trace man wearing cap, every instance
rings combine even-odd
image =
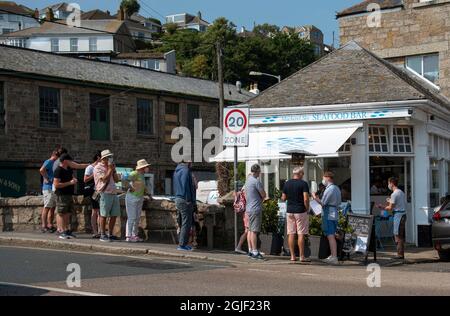
[[[62,154],[59,159],[60,163],[54,173],[54,179],[53,184],[55,188],[56,200],[57,222],[58,229],[61,233],[59,236],[60,239],[68,239],[75,237],[70,230],[70,217],[74,210],[74,204],[73,199],[74,191],[74,187],[77,183],[77,179],[73,175],[73,169],[70,168],[70,164],[73,160],[71,156],[67,154]]]
[[[147,172],[150,165],[146,160],[141,160],[137,162],[136,170],[130,173],[128,180],[130,184],[130,187],[126,195],[125,201],[127,214],[126,237],[126,242],[141,242],[143,241],[138,235],[139,222],[144,200],[144,196],[146,192],[145,181],[144,174]]]
[[[116,222],[116,218],[121,215],[119,199],[116,193],[116,188],[115,183],[119,182],[119,179],[114,162],[113,153],[109,150],[105,150],[101,152],[101,162],[97,164],[94,170],[94,179],[96,186],[96,190],[100,195],[100,241],[106,242],[110,242],[117,239],[117,237],[113,236],[113,230]],[[108,235],[106,235],[106,222],[108,217],[109,219],[108,228]]]
[[[175,200],[176,207],[181,217],[181,227],[179,237],[179,245],[177,250],[184,251],[190,251],[193,249],[188,245],[189,241],[189,236],[192,226],[193,212],[196,201],[195,197],[196,195],[193,178],[192,179],[191,167],[192,163],[189,158],[186,157],[177,167],[174,173],[173,181],[176,199]]]

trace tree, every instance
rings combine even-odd
[[[139,12],[140,8],[140,5],[138,1],[136,0],[122,0],[120,5],[120,9],[123,9],[128,16],[130,16],[134,14]]]
[[[256,25],[253,30],[253,33],[258,34],[265,36],[275,35],[276,34],[280,32],[280,28],[276,25],[269,24],[267,23],[263,23],[265,24]]]

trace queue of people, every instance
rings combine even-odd
[[[85,169],[84,178],[84,196],[90,198],[92,209],[91,222],[93,238],[105,242],[120,240],[113,233],[117,217],[121,216],[119,197],[117,196],[116,184],[120,181],[114,161],[114,155],[109,149],[95,153],[91,164],[82,164],[76,163],[65,148],[57,147],[52,153],[49,159],[45,161],[40,169],[40,173],[43,179],[42,189],[44,198],[44,206],[41,217],[42,226],[41,233],[56,233],[60,239],[69,239],[76,238],[71,228],[71,217],[74,213],[74,202],[75,186],[79,183],[74,174],[74,169]],[[128,178],[130,184],[126,195],[125,202],[127,214],[126,242],[140,242],[144,241],[138,236],[139,221],[145,194],[148,194],[145,184],[144,173],[149,172],[150,164],[143,160],[139,160],[135,169]],[[56,211],[57,228],[53,226]]]

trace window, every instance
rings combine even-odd
[[[440,177],[439,168],[439,162],[436,160],[430,160],[430,174],[431,178],[430,180],[431,184],[430,193],[430,206],[433,207],[439,206],[440,198],[440,185],[439,181]]]
[[[3,28],[2,30],[2,34],[8,34],[14,32],[14,29],[7,28]]]
[[[165,111],[165,142],[170,144],[174,144],[177,140],[171,138],[172,130],[180,125],[179,104],[168,102],[166,102]]]
[[[138,32],[137,34],[137,38],[140,40],[145,40],[145,34],[142,32]]]
[[[389,153],[389,145],[387,128],[383,126],[370,126],[369,131],[369,152],[372,153]]]
[[[351,146],[352,146],[351,142],[351,138],[349,138],[342,146],[338,151],[338,153],[350,153],[351,151]]]
[[[70,41],[70,51],[73,52],[77,52],[78,50],[78,39],[76,38],[71,38]]]
[[[25,40],[23,39],[11,39],[10,41],[10,45],[12,46],[19,47],[25,47]]]
[[[94,94],[90,94],[90,132],[91,140],[106,141],[110,140],[110,124],[109,101],[109,95]]]
[[[51,39],[51,52],[59,52],[59,39],[55,38],[53,39]]]
[[[314,45],[314,51],[316,56],[319,56],[321,53],[321,47],[318,45]]]
[[[40,127],[49,128],[60,128],[60,90],[55,88],[43,87],[39,87],[39,115]]]
[[[13,14],[9,14],[8,17],[8,21],[11,22],[19,22],[20,20],[20,16]]]
[[[97,38],[89,38],[89,50],[90,52],[94,52],[97,51]]]
[[[421,76],[425,78],[435,84],[437,84],[439,79],[439,54],[431,54],[429,55],[423,55],[407,57],[406,60],[406,66]]]
[[[6,124],[5,123],[5,100],[4,93],[5,95],[4,88],[4,83],[2,82],[0,82],[0,134],[4,133]]]
[[[2,14],[0,14],[0,21],[3,21],[4,19],[4,15]]]
[[[154,120],[153,103],[151,100],[145,99],[137,99],[137,130],[138,134],[145,135],[151,135],[154,133],[153,120]]]
[[[409,127],[394,127],[393,130],[393,152],[396,153],[412,153],[413,151],[413,138],[412,129]]]
[[[149,69],[158,70],[159,72],[160,68],[160,64],[159,60],[147,60],[143,62],[143,67]]]
[[[195,126],[195,120],[200,118],[199,107],[198,105],[194,105],[190,104],[189,103],[187,112],[188,116],[187,127],[191,132],[193,136],[193,134]]]

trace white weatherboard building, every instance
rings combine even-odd
[[[334,172],[336,182],[341,188],[344,200],[351,201],[353,213],[379,215],[379,210],[374,206],[385,201],[388,196],[387,179],[392,176],[399,178],[400,184],[407,196],[407,241],[420,245],[428,242],[431,208],[438,205],[439,199],[450,191],[450,101],[438,92],[435,87],[406,69],[399,68],[362,48],[353,42],[346,45],[293,75],[282,82],[249,101],[250,111],[250,147],[239,149],[239,160],[246,161],[248,171],[253,163],[261,163],[263,171],[262,179],[268,192],[273,192],[273,188],[282,188],[285,181],[291,177],[293,166],[291,153],[303,151],[309,153],[305,160],[305,178],[309,183],[312,190],[316,190],[324,171],[330,170]],[[228,148],[213,159],[216,161],[233,161],[234,148]]]

